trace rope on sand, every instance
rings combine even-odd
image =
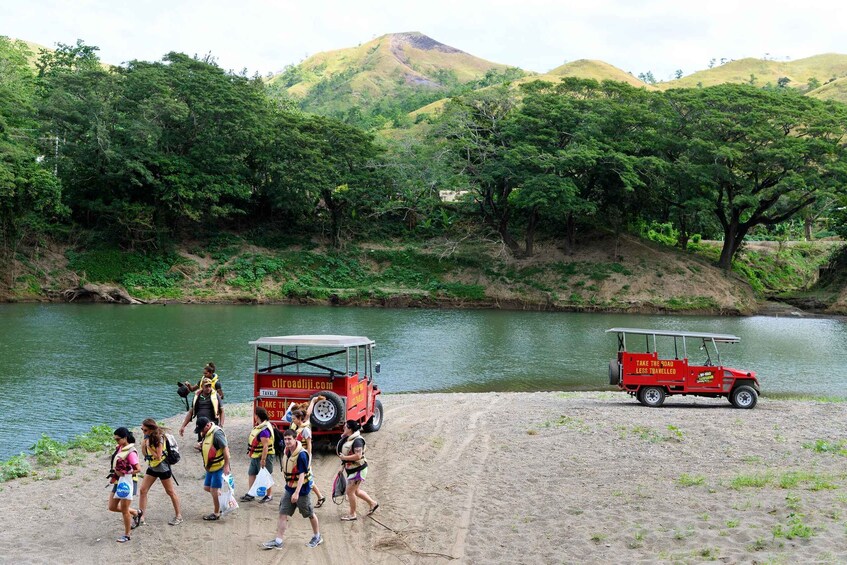
[[[442,557],[451,560],[459,559],[451,555],[435,552],[425,552],[414,549],[404,537],[403,533],[388,526],[377,519],[371,514],[369,518],[383,527],[387,530],[395,534],[400,541],[406,546],[411,553],[421,556]]]

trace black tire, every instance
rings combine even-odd
[[[617,359],[614,359],[609,362],[609,384],[616,386],[620,384],[621,378],[621,367]]]
[[[325,397],[325,400],[316,402],[313,408],[310,420],[314,429],[332,429],[342,422],[346,413],[343,401],[340,396],[330,391],[325,391],[312,394],[310,399],[319,396]]]
[[[742,385],[733,389],[730,394],[730,401],[736,408],[745,409],[752,409],[757,403],[758,394],[753,387],[746,385]]]
[[[664,403],[666,397],[666,393],[663,387],[648,386],[640,389],[638,395],[639,395],[639,399],[643,405],[654,408],[659,407]]]
[[[362,428],[364,432],[376,432],[381,428],[383,421],[383,408],[380,400],[376,399],[373,415]]]

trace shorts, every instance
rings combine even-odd
[[[310,518],[314,515],[314,511],[311,502],[310,492],[306,494],[300,494],[296,503],[296,507],[304,518]],[[295,504],[292,503],[291,499],[292,493],[286,488],[279,505],[279,513],[293,516],[295,509]]]
[[[207,471],[205,477],[204,483],[204,487],[208,487],[212,489],[218,489],[222,488],[223,482],[223,468],[216,471]]]
[[[258,457],[256,458],[251,458],[250,464],[248,470],[248,476],[257,476],[261,469],[260,462],[262,458]],[[269,454],[267,458],[265,463],[265,467],[269,473],[273,474],[273,456]]]
[[[167,471],[155,471],[152,467],[148,467],[144,475],[150,476],[164,480],[171,479],[173,475],[169,467]]]
[[[348,483],[354,481],[364,482],[368,471],[368,467],[364,468],[347,475],[347,479]]]
[[[133,496],[136,496],[138,492],[138,481],[134,480],[132,481],[133,487]],[[113,486],[112,493],[115,493],[117,488],[117,484],[116,482]],[[124,499],[127,500],[129,499]]]

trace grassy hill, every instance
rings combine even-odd
[[[404,106],[403,114],[442,97],[452,89],[466,84],[483,82],[509,72],[509,67],[479,58],[439,42],[419,32],[386,34],[370,42],[351,48],[319,53],[269,79],[269,85],[280,93],[297,101],[303,110],[325,115],[344,116],[351,112],[366,112],[378,106],[387,111],[394,106]],[[511,70],[523,75],[523,71]]]
[[[628,73],[614,66],[603,61],[597,60],[580,59],[562,65],[542,75],[533,77],[528,77],[515,82],[526,82],[537,79],[554,82],[558,82],[562,77],[574,77],[592,79],[599,81],[610,80],[627,83],[637,87],[645,86],[644,82]]]
[[[521,84],[539,80],[553,83],[557,83],[564,77],[574,77],[594,79],[601,82],[605,80],[609,80],[627,83],[633,86],[654,89],[653,85],[648,85],[630,74],[614,66],[603,61],[597,60],[580,59],[562,65],[544,74],[533,74],[511,81],[511,86],[516,87]],[[448,99],[440,99],[411,112],[410,117],[415,121],[420,114],[437,115],[446,103]]]
[[[847,77],[837,79],[807,93],[807,95],[813,97],[824,100],[834,100],[847,103]]]
[[[656,84],[659,89],[704,87],[727,83],[752,83],[757,86],[774,85],[782,78],[790,79],[786,86],[808,90],[810,85],[824,85],[843,77],[847,77],[847,55],[831,53],[786,62],[749,58],[732,61],[722,65],[694,73],[676,80]],[[828,98],[847,102],[847,97],[840,92],[829,92]],[[815,87],[808,93],[813,96],[820,97],[819,88]]]

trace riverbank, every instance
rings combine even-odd
[[[817,279],[819,269],[842,243],[829,241],[780,243],[754,242],[739,253],[736,272],[728,273],[714,267],[721,243],[701,241],[686,252],[630,235],[599,233],[570,248],[554,241],[539,243],[532,258],[514,258],[493,242],[473,241],[359,242],[338,250],[307,241],[282,247],[261,247],[235,236],[193,243],[155,255],[109,249],[77,250],[56,244],[20,253],[0,278],[0,301],[82,302],[238,304],[319,304],[414,308],[474,308],[551,311],[725,315],[765,314],[773,308],[785,310],[791,301],[790,315],[835,315],[847,312],[847,287],[835,285],[806,292]],[[782,304],[773,306],[761,297],[778,297]]]
[[[307,521],[295,515],[283,551],[262,551],[258,544],[274,536],[276,505],[243,504],[233,515],[213,524],[200,519],[211,508],[210,496],[202,491],[200,458],[182,441],[183,459],[176,468],[185,522],[176,528],[166,525],[173,512],[159,484],[151,490],[147,524],[135,532],[129,545],[113,542],[121,534],[119,515],[106,512],[107,453],[87,457],[80,467],[66,467],[60,480],[21,479],[0,485],[4,508],[16,510],[0,512],[0,543],[9,562],[109,563],[140,560],[165,550],[173,563],[229,562],[390,563],[512,563],[731,562],[844,562],[847,558],[847,452],[842,441],[847,435],[847,403],[761,399],[755,410],[735,410],[724,400],[673,398],[661,409],[647,409],[622,393],[487,393],[384,395],[385,423],[381,431],[367,435],[370,471],[364,488],[381,503],[373,519],[363,517],[352,523],[339,521],[348,508],[329,503],[317,511],[325,543],[314,550],[304,546],[310,535]],[[247,458],[242,448],[250,427],[247,404],[228,407],[227,433],[233,445],[233,467],[239,495],[246,486]],[[332,454],[319,454],[313,466],[319,486],[327,492],[338,462]],[[176,428],[178,417],[167,420]]]

